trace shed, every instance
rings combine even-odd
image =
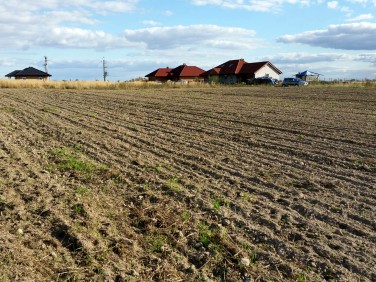
[[[300,72],[295,75],[296,77],[306,81],[319,81],[319,77],[321,74],[306,70],[307,71]]]

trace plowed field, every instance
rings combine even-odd
[[[376,88],[321,88],[221,87],[215,88],[159,89],[107,91],[0,89],[0,281],[301,281],[376,281]]]

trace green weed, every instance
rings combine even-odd
[[[83,204],[74,204],[71,208],[74,213],[79,215],[83,215],[85,214],[85,210]]]
[[[306,282],[307,280],[306,275],[303,271],[301,274],[300,272],[297,276],[297,277],[296,281],[299,282]]]
[[[188,221],[191,217],[191,213],[187,211],[184,211],[181,215],[182,218],[184,222]]]
[[[84,185],[80,185],[76,187],[75,192],[77,194],[81,196],[83,196],[88,194],[92,191],[89,188]]]
[[[150,248],[150,251],[154,253],[158,253],[162,251],[162,248],[165,244],[167,240],[168,239],[164,236],[160,235],[155,235],[153,236],[149,236],[147,239],[148,244]]]
[[[227,206],[228,204],[227,200],[223,198],[219,198],[221,199],[214,199],[212,203],[213,204],[213,208],[217,211],[223,206]]]
[[[91,117],[97,117],[97,114],[92,112],[88,112],[87,115]]]
[[[182,185],[178,183],[178,178],[174,177],[173,178],[169,178],[166,183],[167,187],[176,192],[181,192],[183,188],[183,186]]]
[[[69,171],[74,171],[86,173],[91,173],[96,169],[94,165],[90,163],[80,159],[76,156],[71,153],[65,148],[56,148],[51,151],[53,157],[56,164],[59,169]]]

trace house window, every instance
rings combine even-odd
[[[43,77],[38,77],[39,80],[43,80]]]
[[[269,74],[265,74],[265,77],[269,77]]]

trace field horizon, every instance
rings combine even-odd
[[[40,80],[32,79],[26,80],[4,79],[0,79],[0,89],[66,89],[89,90],[122,90],[126,89],[169,88],[202,88],[225,87],[270,87],[272,86],[252,86],[243,84],[227,85],[225,84],[213,83],[191,82],[186,84],[184,83],[174,82],[170,81],[166,83],[160,83],[152,81],[145,81],[141,80],[133,81],[122,81],[124,82],[116,81],[95,81],[75,80],[71,81],[64,80],[60,81],[48,80]],[[369,80],[352,80],[344,81],[340,80],[326,81],[309,82],[309,87],[376,87],[376,80]],[[272,87],[280,87],[281,82],[280,84]]]

